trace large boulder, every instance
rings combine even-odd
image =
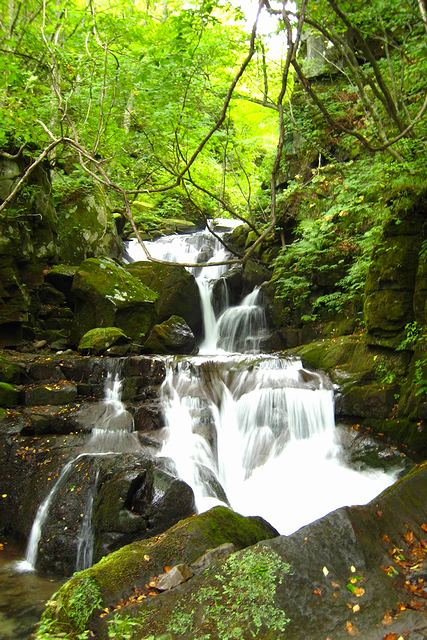
[[[89,454],[80,456],[65,471],[50,505],[48,518],[44,525],[40,542],[37,566],[43,572],[70,575],[74,570],[83,568],[83,552],[89,558],[97,561],[104,555],[134,540],[147,538],[162,532],[183,518],[195,513],[194,496],[190,487],[164,470],[162,461],[153,461],[139,454],[125,453],[97,457]]]
[[[170,316],[175,315],[182,317],[196,334],[199,331],[202,323],[202,314],[199,290],[194,277],[183,266],[143,262],[135,262],[127,266],[127,270],[136,278],[159,295],[155,305],[159,321],[167,320]]]
[[[151,581],[153,576],[163,573],[164,567],[184,563],[188,565],[196,561],[208,550],[230,542],[238,549],[248,547],[258,541],[275,536],[277,532],[269,525],[261,519],[243,517],[224,507],[217,507],[207,512],[181,521],[162,535],[135,542],[108,556],[91,568],[72,577],[48,603],[42,621],[39,634],[44,629],[51,633],[53,637],[65,630],[73,638],[93,624],[97,625],[100,620],[99,615],[103,608],[112,606],[122,598],[130,596]],[[76,605],[83,615],[76,616]],[[105,637],[99,635],[97,630],[94,637]],[[78,606],[76,597],[80,593]]]
[[[171,353],[178,354],[191,354],[195,347],[196,341],[193,333],[188,325],[183,318],[173,315],[167,320],[154,326],[144,344],[144,349],[152,353],[163,354],[167,354]]]
[[[427,463],[406,476],[366,506],[341,508],[289,536],[274,537],[217,560],[200,574],[190,566],[194,576],[184,575],[180,584],[157,597],[150,597],[144,590],[111,608],[111,594],[122,595],[123,574],[137,586],[148,575],[159,575],[159,552],[167,547],[173,529],[161,540],[153,540],[139,561],[137,547],[126,548],[84,573],[76,576],[60,590],[48,605],[43,618],[44,626],[50,622],[52,631],[61,631],[72,618],[73,608],[70,603],[80,587],[89,580],[98,597],[96,605],[90,608],[87,625],[82,621],[79,631],[92,629],[100,640],[106,638],[108,631],[127,633],[130,640],[152,637],[170,640],[192,640],[196,638],[238,638],[242,640],[305,640],[313,638],[331,638],[345,640],[353,636],[367,640],[406,637],[422,640],[425,628],[425,570],[423,566],[427,512]],[[178,557],[168,549],[167,564],[191,564],[192,556],[185,543]],[[133,552],[132,568],[121,565],[119,579],[111,572],[119,560],[126,562],[128,550]],[[109,606],[108,615],[99,615],[104,605]]]
[[[109,259],[100,259],[92,258],[84,261],[80,266],[73,279],[72,292],[75,304],[73,338],[76,344],[88,330],[98,327],[120,327],[130,338],[139,339],[145,335],[156,319],[155,303],[159,295],[142,283],[125,269]]]
[[[57,211],[61,221],[58,227],[58,252],[63,262],[73,264],[77,264],[88,257],[107,256],[114,256],[118,257],[121,253],[121,241],[117,233],[112,206],[107,196],[105,188],[95,182],[92,186],[67,193],[57,205]]]

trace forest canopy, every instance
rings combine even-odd
[[[326,159],[333,139],[349,159],[364,151],[373,154],[383,149],[394,161],[407,162],[424,151],[421,121],[427,106],[425,56],[426,13],[423,0],[380,0],[370,3],[327,0],[292,3],[265,0],[243,3],[214,0],[183,1],[87,0],[1,0],[0,146],[10,155],[21,153],[31,162],[45,154],[53,169],[53,191],[58,200],[77,187],[86,188],[96,180],[110,187],[125,215],[148,229],[161,216],[200,219],[221,214],[244,217],[262,237],[277,227],[277,187],[298,188],[287,180],[288,150],[311,145]],[[329,78],[329,85],[318,90],[312,80],[317,76]],[[272,33],[265,33],[266,27],[275,33],[275,51],[268,51]],[[316,72],[321,57],[326,70]],[[247,21],[249,4],[254,25]],[[278,57],[277,38],[283,43]]]

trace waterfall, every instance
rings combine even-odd
[[[78,538],[77,553],[75,569],[77,572],[91,566],[93,561],[94,533],[92,522],[93,504],[97,491],[97,487],[99,475],[99,468],[96,472],[95,479],[90,490],[87,495],[83,518]]]
[[[203,511],[214,504],[225,503],[244,515],[261,515],[281,532],[287,534],[343,505],[366,503],[392,483],[396,474],[379,472],[358,472],[346,465],[334,423],[334,397],[332,385],[326,377],[304,369],[302,363],[259,353],[262,338],[266,333],[266,321],[259,290],[255,289],[236,306],[227,305],[216,317],[212,302],[213,283],[224,275],[226,268],[206,267],[192,270],[198,283],[203,308],[205,335],[197,356],[166,359],[166,378],[161,389],[161,398],[165,422],[165,440],[159,455],[174,459],[177,475],[193,487],[198,510]],[[155,241],[149,249],[158,257],[198,261],[201,254],[206,262],[208,240],[205,232]],[[214,263],[227,257],[222,245],[211,239],[209,259]]]
[[[40,540],[53,501],[73,470],[76,464],[81,458],[90,456],[95,457],[109,455],[113,453],[134,452],[141,449],[137,436],[133,431],[133,418],[121,401],[122,383],[118,372],[113,370],[107,372],[104,388],[104,398],[95,406],[91,405],[82,410],[82,419],[87,412],[86,419],[90,419],[94,425],[90,439],[81,452],[65,464],[52,488],[38,508],[32,527],[26,549],[25,560],[16,563],[17,570],[23,572],[34,571],[36,567]],[[94,533],[92,529],[92,509],[96,493],[99,471],[97,470],[94,483],[87,497],[78,540],[76,564],[76,571],[90,566],[92,559]]]

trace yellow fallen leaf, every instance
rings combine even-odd
[[[350,568],[350,570],[353,574],[354,573],[356,572],[356,568],[353,564]]]
[[[325,565],[322,570],[325,577],[328,576],[329,572],[328,568]]]
[[[143,556],[143,558],[145,561],[149,561],[150,560],[150,556],[146,554]]]
[[[360,605],[357,604],[352,607],[353,614],[354,613],[356,613],[360,611]]]

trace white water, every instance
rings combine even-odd
[[[122,384],[119,375],[108,372],[106,378],[104,389],[104,399],[96,405],[88,407],[86,419],[91,419],[94,425],[90,439],[81,452],[65,464],[52,488],[38,508],[32,527],[26,549],[25,560],[16,563],[15,568],[21,572],[35,571],[37,561],[39,545],[45,523],[48,517],[52,503],[58,492],[73,470],[75,465],[81,458],[89,456],[102,456],[114,453],[137,451],[140,447],[139,440],[133,430],[133,418],[127,410],[121,400]],[[94,486],[89,492],[78,538],[78,546],[76,564],[76,571],[91,565],[93,547],[93,532],[91,526],[93,501],[95,496],[98,473],[97,472]]]
[[[244,515],[261,515],[281,532],[287,534],[341,506],[367,503],[393,482],[396,474],[376,471],[360,472],[346,466],[334,423],[333,389],[328,380],[318,374],[304,370],[300,361],[287,361],[273,356],[237,355],[236,352],[256,354],[266,330],[265,315],[256,289],[237,306],[228,307],[216,318],[212,303],[212,284],[225,273],[226,267],[208,267],[193,271],[199,287],[204,317],[205,337],[199,348],[199,357],[166,359],[167,375],[161,391],[166,428],[165,440],[160,455],[173,458],[179,476],[193,488],[199,512],[224,501]],[[203,233],[162,239],[150,245],[150,251],[158,258],[197,262],[201,248],[207,241]],[[214,253],[210,259],[216,262],[227,257],[221,244],[211,240]],[[143,259],[140,253],[137,257],[131,250],[132,259]]]

